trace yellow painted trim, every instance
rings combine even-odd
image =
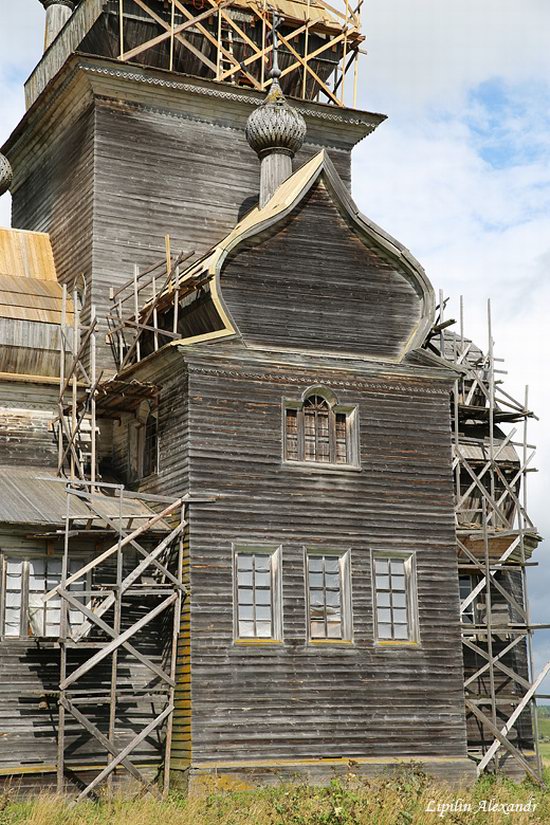
[[[193,765],[194,769],[200,771],[209,771],[221,769],[266,768],[325,765],[330,766],[347,766],[351,763],[362,765],[395,764],[426,762],[441,764],[451,764],[458,762],[467,761],[468,756],[440,757],[424,755],[409,755],[398,757],[357,757],[353,756],[345,757],[323,757],[299,759],[279,759],[207,762]]]
[[[311,639],[308,641],[308,645],[313,646],[337,646],[354,647],[354,643],[353,640],[343,639]]]
[[[378,640],[374,643],[376,647],[420,647],[420,643],[417,641],[411,641],[389,640]]]
[[[169,342],[168,346],[174,347],[177,346],[186,346],[218,339],[224,337],[228,337],[236,333],[232,327],[230,328],[226,328],[209,333],[206,333],[188,338],[184,339],[179,339]]]
[[[279,639],[255,639],[236,639],[233,643],[237,646],[249,646],[256,647],[268,645],[268,646],[279,645],[284,645],[284,641]]]
[[[56,773],[57,769],[56,765],[52,764],[46,765],[16,766],[9,768],[0,768],[0,776],[33,775],[33,774]],[[68,767],[73,771],[100,771],[106,767],[107,763],[99,763],[96,765],[79,765],[69,764]],[[160,760],[152,762],[140,764],[135,764],[137,769],[156,768],[161,764]],[[125,766],[114,770],[123,772]]]
[[[59,386],[59,377],[47,376],[43,376],[21,373],[20,374],[16,373],[0,372],[0,381],[9,381],[25,383],[38,383]]]

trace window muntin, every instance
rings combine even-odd
[[[290,462],[305,462],[324,465],[359,466],[358,432],[357,427],[357,414],[355,408],[345,408],[337,405],[332,393],[327,393],[332,400],[327,400],[320,389],[307,394],[301,403],[286,402],[284,412],[284,442],[285,459]]]
[[[281,618],[280,551],[280,549],[251,548],[243,547],[234,551],[235,601],[235,637],[239,642],[254,639],[267,640],[281,640]]]
[[[350,641],[352,628],[351,609],[351,592],[349,558],[349,550],[344,553],[308,551],[306,557],[308,628],[308,637],[310,641]]]
[[[3,556],[3,597],[2,636],[16,638],[38,637],[57,638],[60,634],[61,606],[61,597],[57,596],[44,603],[42,597],[61,582],[62,561],[60,557],[39,556],[25,559],[15,556]],[[81,611],[69,607],[67,613],[70,628],[74,629],[84,623],[84,616]],[[87,586],[87,579],[83,578],[70,585],[70,589],[77,599]],[[80,559],[70,559],[68,576],[80,569],[84,562]]]
[[[377,640],[381,642],[411,642],[416,641],[416,594],[414,578],[414,556],[376,554],[374,559],[375,626]]]

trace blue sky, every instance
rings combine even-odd
[[[550,382],[547,375],[550,358],[550,172],[550,3],[546,0],[386,0],[366,0],[364,19],[368,56],[361,59],[360,107],[387,113],[390,119],[356,148],[354,156],[354,195],[362,211],[406,244],[425,267],[436,288],[443,288],[455,310],[459,294],[465,297],[467,332],[484,347],[487,339],[485,320],[487,298],[491,298],[497,355],[506,359],[506,387],[521,397],[528,382],[533,406],[541,418],[530,435],[539,445],[538,472],[530,478],[530,512],[541,533],[550,537],[550,508],[547,503],[550,481]],[[41,50],[43,10],[38,0],[0,0],[0,143],[8,136],[23,112],[22,83],[35,64]],[[533,621],[550,622],[550,561],[547,541],[538,551],[539,568],[530,577]],[[550,632],[539,632],[535,645],[537,670],[550,658]],[[0,199],[0,226],[9,224],[9,197]]]

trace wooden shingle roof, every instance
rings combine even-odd
[[[49,235],[45,233],[0,228],[0,318],[6,318],[54,324],[59,324],[61,320],[62,300],[62,289],[57,280],[55,265]],[[72,303],[68,301],[67,312],[67,322],[72,319]]]

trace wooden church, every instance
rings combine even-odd
[[[2,569],[0,600],[0,773],[5,781],[87,794],[128,777],[150,788],[195,787],[212,774],[251,784],[295,777],[324,781],[349,770],[366,775],[403,762],[421,762],[428,771],[454,781],[475,777],[477,759],[517,758],[527,773],[536,770],[530,695],[526,699],[528,631],[509,648],[510,626],[493,655],[479,615],[522,599],[526,561],[539,540],[534,527],[525,524],[508,558],[514,596],[487,598],[494,563],[514,526],[480,542],[482,519],[465,519],[466,574],[458,568],[456,501],[469,483],[453,480],[458,407],[488,422],[485,398],[456,399],[456,387],[467,380],[468,358],[454,359],[437,319],[434,290],[421,266],[406,248],[360,213],[350,194],[350,151],[385,119],[347,104],[357,90],[354,68],[362,47],[358,10],[337,10],[323,1],[202,0],[46,0],[46,49],[26,85],[27,112],[2,150],[2,191],[12,190],[13,228],[0,230],[0,522]],[[492,717],[481,700],[465,703],[464,625],[470,627],[469,683],[481,697],[491,672]],[[505,485],[517,493],[517,450],[506,442],[499,458],[513,465]],[[470,510],[479,514],[485,487],[480,482],[468,496]],[[499,728],[521,702],[521,715],[512,735]],[[485,434],[471,430],[471,450],[482,449]]]

